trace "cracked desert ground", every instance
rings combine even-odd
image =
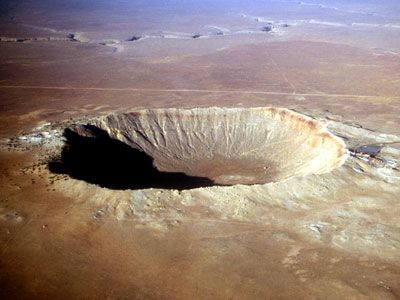
[[[400,299],[400,3],[396,0],[227,1],[129,0],[23,0],[0,2],[0,299]],[[152,161],[162,171],[188,172],[169,174],[153,170]],[[256,172],[265,182],[252,180]],[[314,154],[319,156],[318,164],[311,163]]]

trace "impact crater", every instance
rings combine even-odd
[[[73,130],[77,135],[92,136],[94,131],[100,131],[110,139],[145,155],[151,162],[152,167],[162,174],[179,174],[200,180],[201,185],[261,184],[280,181],[295,176],[326,173],[343,164],[348,154],[343,141],[329,132],[324,125],[309,117],[284,108],[265,107],[259,108],[232,108],[210,107],[187,109],[172,108],[160,109],[148,109],[112,114],[93,119],[86,125],[79,126]],[[130,175],[129,170],[124,170],[124,178],[129,181]],[[141,177],[137,173],[142,171],[132,167],[131,173]],[[158,187],[158,185],[152,186],[150,182],[147,187]],[[106,161],[113,157],[103,157]],[[96,151],[101,151],[101,144]],[[178,177],[173,180],[182,180]],[[98,161],[99,166],[103,163]]]

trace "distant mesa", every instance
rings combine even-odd
[[[264,32],[268,32],[272,31],[272,27],[273,26],[270,25],[262,27],[261,31],[262,30]]]
[[[230,31],[230,30],[225,28],[221,28],[217,26],[208,25],[210,26],[205,26],[210,28],[209,35],[217,36],[221,36],[224,35]]]
[[[36,41],[51,41],[56,40],[56,41],[60,40],[62,41],[66,40],[65,38],[61,38],[43,37],[35,37],[29,38],[11,37],[0,37],[0,42],[13,42],[20,43]]]
[[[0,42],[24,42],[28,40],[29,39],[24,38],[20,38],[8,37],[0,37]]]
[[[67,36],[68,40],[74,42],[78,42],[78,39],[77,41],[76,37],[74,33],[69,33]]]
[[[126,40],[126,41],[130,42],[139,40],[143,37],[139,36],[133,36],[131,37]]]
[[[99,43],[100,45],[111,46],[115,45],[120,44],[120,41],[118,40],[107,40]]]

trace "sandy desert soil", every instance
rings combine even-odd
[[[0,26],[0,297],[7,299],[400,299],[400,294],[400,94],[400,7],[397,1],[219,1],[134,1],[25,1],[2,1]],[[77,139],[81,175],[53,167],[68,141],[64,130],[111,114],[150,108],[189,108],[210,106],[229,107],[283,107],[306,115],[326,126],[329,131],[344,141],[350,154],[345,163],[329,173],[296,177],[266,184],[198,187],[189,189],[161,188],[151,184],[142,188],[126,185],[124,180],[135,172],[113,148],[97,151],[103,144]]]

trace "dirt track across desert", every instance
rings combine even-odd
[[[187,89],[145,89],[129,88],[87,87],[58,86],[23,86],[1,85],[0,89],[32,89],[55,90],[65,90],[98,91],[110,91],[133,92],[148,92],[173,93],[177,92],[188,93],[214,93],[223,94],[227,93],[248,94],[273,95],[286,96],[296,96],[311,97],[315,96],[320,97],[347,98],[385,98],[395,100],[400,100],[400,96],[389,96],[367,95],[334,94],[318,93],[287,93],[283,92],[263,91],[239,90],[221,90]]]

